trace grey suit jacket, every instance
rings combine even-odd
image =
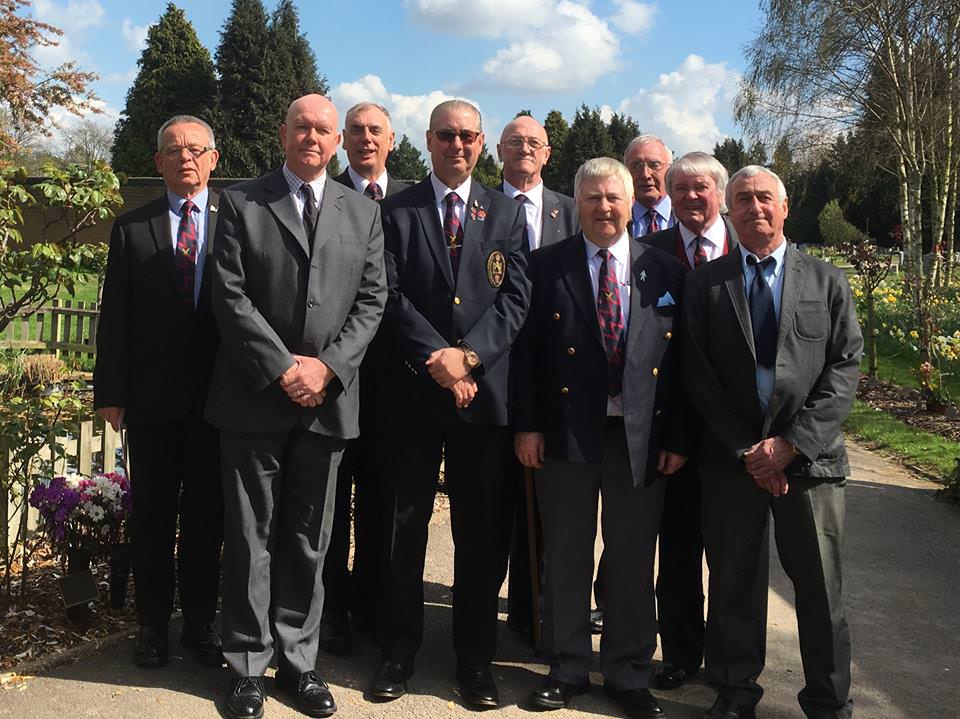
[[[337,438],[351,438],[357,435],[358,386],[357,369],[379,324],[386,298],[382,231],[378,204],[328,179],[321,200],[317,225],[311,241],[307,234],[281,169],[263,177],[233,186],[221,194],[215,249],[213,307],[222,338],[207,407],[207,418],[220,428],[250,432],[277,432],[289,430],[298,422],[309,430]],[[302,408],[290,401],[276,381],[293,363],[292,353],[318,357],[336,374],[323,404],[313,408]]]
[[[862,338],[847,279],[841,270],[802,253],[791,243],[786,250],[776,361],[775,385],[766,413],[761,410],[755,380],[756,359],[740,252],[732,252],[689,273],[684,291],[683,356],[685,386],[703,421],[699,454],[702,473],[735,470],[744,452],[757,442],[771,436],[782,436],[796,446],[801,454],[787,469],[790,476],[844,477],[849,471],[841,427],[851,407],[858,380]]]

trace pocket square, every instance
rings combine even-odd
[[[658,299],[656,307],[663,307],[672,306],[676,304],[674,299],[669,291],[668,291]]]

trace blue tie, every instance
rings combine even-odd
[[[749,297],[749,305],[757,364],[769,369],[775,364],[778,327],[772,291],[765,279],[765,270],[775,264],[776,260],[771,255],[759,262],[753,255],[747,255],[747,263],[755,268],[755,274]]]

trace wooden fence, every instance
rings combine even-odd
[[[52,300],[51,305],[30,314],[25,314],[10,323],[0,334],[0,349],[17,349],[52,353],[66,361],[91,362],[95,355],[95,342],[99,311],[97,303],[66,300]]]
[[[123,468],[122,462],[118,461],[118,450],[121,445],[121,435],[99,417],[80,421],[75,428],[76,434],[57,437],[53,467],[54,476],[72,471],[87,475],[100,471],[107,472]],[[0,489],[0,527],[7,526],[6,546],[10,546],[20,530],[33,531],[36,526],[36,510],[26,504],[20,495],[23,485],[16,477],[8,477],[10,470],[10,449],[5,443],[4,438],[0,438],[0,472],[4,481],[0,481],[0,487],[12,486],[10,490]],[[50,460],[52,449],[48,446],[43,448],[39,454],[41,460]],[[23,514],[25,508],[28,514]]]

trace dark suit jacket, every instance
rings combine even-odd
[[[533,283],[531,310],[517,349],[515,430],[543,432],[546,456],[564,460],[600,464],[607,408],[607,359],[598,322],[596,299],[590,280],[583,237],[578,234],[532,253],[529,274]],[[624,421],[634,485],[639,486],[653,482],[656,453],[663,448],[688,456],[682,418],[672,400],[679,370],[678,341],[674,339],[684,272],[678,260],[631,239],[631,291],[623,385]],[[658,301],[669,292],[676,304],[657,307]]]
[[[218,343],[218,335],[211,310],[212,252],[215,242],[218,196],[209,192],[205,261],[197,307],[193,311],[187,306],[176,289],[174,257],[169,218],[169,205],[166,195],[117,218],[113,225],[97,333],[97,354],[94,372],[94,407],[118,406],[125,407],[125,422],[161,421],[182,418],[190,412],[202,413]]]
[[[701,437],[700,468],[705,475],[713,471],[736,471],[743,452],[763,438],[780,435],[795,445],[802,454],[787,469],[791,476],[842,477],[849,472],[841,427],[852,405],[858,380],[862,338],[847,280],[840,269],[800,252],[790,243],[785,254],[784,275],[776,361],[776,380],[768,409],[764,414],[759,403],[755,375],[756,362],[740,252],[732,252],[697,269],[687,277],[684,298],[684,375],[686,387],[705,425]]]
[[[672,227],[642,237],[641,241],[670,254],[678,259],[688,271],[692,269],[683,246],[679,222]],[[731,252],[739,245],[739,239],[735,230],[727,216],[721,217],[727,231],[728,244],[727,253]]]
[[[355,380],[360,362],[379,325],[386,293],[382,254],[383,239],[378,204],[327,179],[314,235],[311,242],[281,169],[267,175],[234,186],[222,193],[215,249],[213,307],[222,336],[207,407],[208,419],[221,428],[245,432],[282,432],[300,422],[307,430],[339,438],[351,438],[357,435],[358,384]],[[292,353],[319,357],[337,376],[328,389],[324,403],[314,408],[301,408],[288,398],[276,381],[293,363]]]
[[[578,232],[580,228],[575,202],[572,198],[564,194],[555,192],[544,186],[541,237],[541,247],[558,242]],[[503,182],[494,189],[503,192]]]
[[[385,197],[393,195],[409,187],[409,183],[398,180],[388,174],[387,189]],[[359,192],[359,188],[355,187],[347,170],[344,170],[341,174],[333,178],[336,181],[347,187]]]
[[[500,426],[507,425],[509,350],[521,327],[528,308],[530,285],[525,273],[527,261],[523,237],[525,222],[520,204],[474,181],[466,204],[463,245],[456,282],[453,275],[430,178],[382,202],[389,292],[383,325],[386,344],[389,403],[406,415],[430,421],[461,421]],[[480,389],[468,409],[456,409],[452,393],[435,384],[423,364],[434,350],[455,345],[462,340],[478,353],[483,365],[472,373]]]

